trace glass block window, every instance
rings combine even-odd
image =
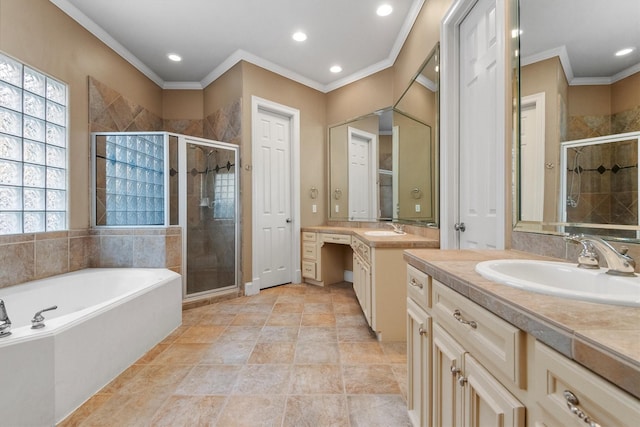
[[[233,219],[235,215],[235,173],[231,172],[219,172],[215,175],[214,182],[214,218],[221,219]]]
[[[0,54],[0,234],[14,234],[63,230],[67,228],[67,85],[27,66],[7,56]]]
[[[165,194],[164,181],[164,134],[116,134],[106,136],[105,152],[106,216],[105,221],[97,225],[119,226],[126,225],[164,225],[164,198]]]

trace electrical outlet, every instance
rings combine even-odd
[[[314,204],[312,206],[312,213],[317,213],[317,206],[318,205]]]
[[[339,205],[335,205],[335,212],[338,213],[339,211]]]
[[[421,213],[421,206],[420,204],[416,204],[415,207],[415,212],[419,213],[420,211]]]

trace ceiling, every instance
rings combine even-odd
[[[327,92],[393,65],[398,54],[425,0],[133,0],[49,0],[95,35],[160,86],[167,89],[202,89],[242,59],[321,91]],[[380,18],[375,10],[382,3],[393,5],[393,14]],[[303,30],[309,37],[303,42],[293,41],[292,33]],[[184,60],[177,63],[166,58],[168,53],[178,53]],[[343,68],[342,73],[332,74],[328,68],[337,64]]]
[[[521,31],[520,52],[523,64],[531,63],[554,56],[560,56],[570,84],[604,84],[613,82],[640,71],[640,0],[520,0],[520,27]],[[634,51],[627,56],[616,57],[614,52],[627,47],[635,47]]]

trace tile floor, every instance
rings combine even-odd
[[[94,396],[63,422],[59,426],[308,426],[385,427],[410,426],[405,403],[407,376],[405,343],[379,343],[370,332],[349,282],[323,288],[301,284],[286,285],[262,291],[259,295],[241,298],[184,311],[182,326]]]

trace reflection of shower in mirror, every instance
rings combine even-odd
[[[568,188],[567,205],[572,208],[576,208],[580,202],[581,188],[582,168],[580,164],[580,158],[582,151],[584,147],[578,148],[571,148],[574,153],[573,162],[573,166],[569,169],[575,173],[570,174],[570,183]]]

